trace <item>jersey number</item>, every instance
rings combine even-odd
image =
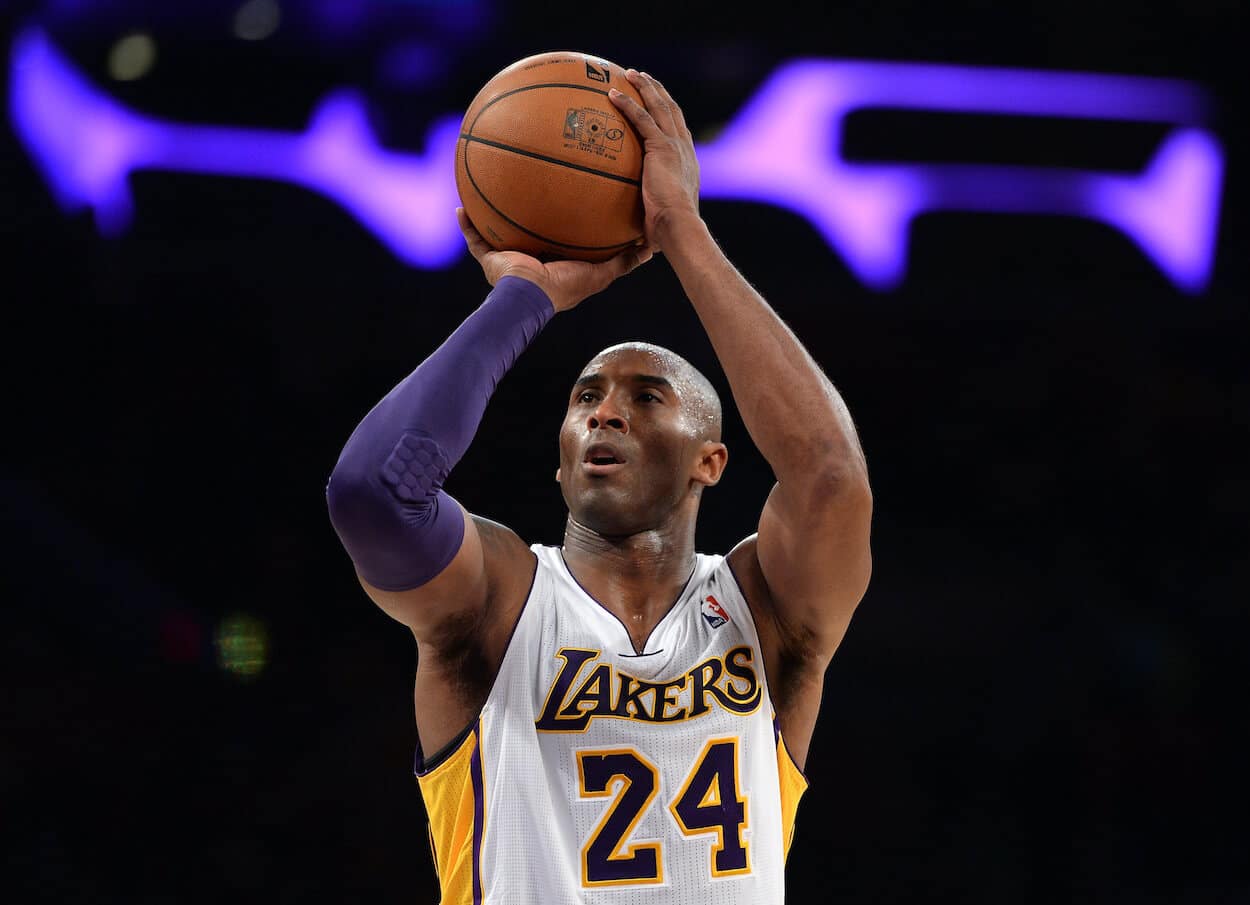
[[[580,795],[584,798],[612,798],[581,852],[583,886],[659,883],[663,881],[663,859],[660,842],[630,844],[628,839],[659,791],[659,770],[635,749],[619,749],[576,752]],[[712,834],[716,837],[711,849],[710,866],[712,877],[746,873],[750,870],[747,844],[741,834],[747,823],[747,803],[738,786],[738,738],[709,739],[668,809],[684,836]]]

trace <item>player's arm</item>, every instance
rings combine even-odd
[[[443,488],[443,483],[470,444],[498,382],[555,313],[550,300],[536,284],[513,276],[499,281],[485,300],[438,348],[370,410],[351,434],[332,472],[326,490],[330,519],[368,594],[394,618],[411,628],[419,641],[437,642],[440,626],[461,611],[479,609],[487,599],[486,562],[476,523]]]
[[[497,669],[506,639],[533,572],[533,554],[513,532],[501,525],[471,516],[443,489],[443,482],[470,444],[497,383],[556,312],[571,308],[650,256],[645,249],[633,250],[605,263],[557,262],[544,264],[522,254],[492,252],[461,212],[457,213],[467,242],[493,289],[484,302],[433,353],[371,409],[349,438],[331,475],[326,491],[331,521],[367,593],[383,610],[411,629],[419,645],[418,696],[426,698],[426,727],[461,729],[458,717],[480,703],[445,693],[488,683]]]
[[[865,461],[852,420],[842,398],[786,324],[722,253],[697,211],[698,167],[693,141],[681,111],[663,86],[646,75],[629,74],[646,103],[646,111],[621,94],[612,97],[645,138],[643,187],[648,242],[664,252],[701,320],[728,380],[737,407],[752,438],[778,478],[761,514],[757,537],[749,539],[744,549],[754,552],[786,660],[809,664],[812,677],[821,672],[842,638],[868,583],[871,566],[869,532],[872,502]]]

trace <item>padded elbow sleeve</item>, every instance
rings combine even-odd
[[[454,558],[463,542],[464,524],[461,505],[441,488],[450,467],[445,454],[434,440],[413,432],[404,432],[378,473],[352,476],[333,476],[326,490],[332,524],[361,577],[375,587],[389,591],[404,591],[420,586],[442,572]]]
[[[345,445],[325,490],[332,524],[360,574],[370,584],[388,591],[408,590],[425,583],[446,568],[458,551],[464,536],[463,510],[441,487],[472,438],[498,382],[555,313],[550,300],[538,286],[517,276],[502,277],[482,305],[438,348],[365,416]]]

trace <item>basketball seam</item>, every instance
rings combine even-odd
[[[642,184],[639,180],[586,166],[558,159],[536,152],[528,151],[509,145],[464,133],[459,137],[466,142],[474,142],[498,149],[511,152],[534,159],[620,182],[637,187]]]
[[[541,88],[568,88],[597,94],[607,97],[607,91],[603,89],[597,89],[589,86],[571,83],[545,82],[532,85],[527,85],[509,90],[493,98],[483,106],[474,117],[473,122],[469,129],[470,134],[478,120],[489,108],[506,98],[523,91],[535,90]],[[631,128],[632,124],[627,123]]]
[[[605,251],[613,249],[622,249],[637,243],[643,237],[640,235],[624,242],[599,246],[591,246],[560,242],[530,229],[515,221],[496,206],[485,194],[480,188],[475,179],[469,166],[466,153],[464,160],[464,172],[479,198],[502,219],[515,228],[528,235],[548,244],[562,248],[586,251]]]
[[[521,86],[503,93],[492,99],[479,110],[466,132],[461,133],[460,138],[467,143],[474,142],[556,165],[640,187],[641,181],[524,150],[473,135],[473,130],[481,116],[491,107],[502,100],[520,92],[545,88],[566,88],[585,91],[607,97],[607,90],[574,83],[547,82],[534,85]],[[480,188],[468,164],[467,147],[464,152],[464,172],[479,198],[504,221],[524,233],[549,245],[561,248],[594,252],[625,248],[637,243],[641,235],[624,242],[600,246],[572,244],[558,241],[530,229],[515,221],[496,206]],[[633,131],[633,126],[627,120],[624,124]]]

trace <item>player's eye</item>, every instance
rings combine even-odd
[[[646,401],[659,401],[659,398],[653,394],[649,392],[644,392],[639,395],[638,399]]]
[[[594,402],[594,394],[589,391],[583,391],[577,398],[577,402],[581,403]]]

